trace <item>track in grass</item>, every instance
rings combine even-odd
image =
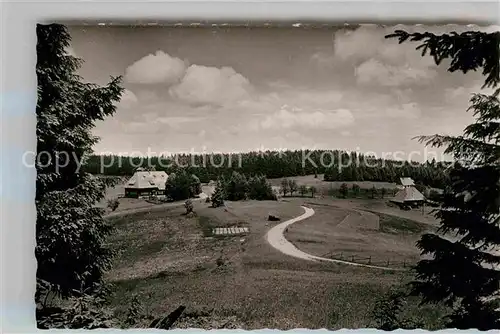
[[[308,218],[314,215],[315,212],[312,208],[301,206],[305,210],[304,214],[292,219],[286,221],[277,225],[268,231],[266,238],[268,242],[271,246],[284,254],[294,257],[310,261],[323,261],[370,268],[395,271],[402,271],[406,269],[394,268],[364,264],[340,260],[321,257],[306,253],[300,250],[285,238],[284,233],[286,229],[290,225]]]

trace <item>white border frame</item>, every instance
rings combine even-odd
[[[459,2],[446,0],[434,1],[279,1],[272,2],[258,1],[249,2],[239,1],[212,2],[208,1],[100,1],[21,1],[0,2],[2,33],[0,48],[2,65],[0,73],[1,84],[0,143],[0,211],[1,275],[0,279],[1,315],[1,332],[8,333],[22,332],[29,333],[37,331],[34,312],[35,272],[34,244],[36,211],[34,205],[35,171],[22,166],[22,152],[36,150],[35,128],[36,124],[35,111],[36,102],[35,47],[36,43],[35,24],[41,22],[75,20],[92,24],[103,22],[114,24],[157,24],[165,22],[188,24],[200,22],[207,24],[254,24],[289,25],[335,23],[458,23],[499,24],[500,3],[496,0]],[[357,330],[372,332],[376,330]]]

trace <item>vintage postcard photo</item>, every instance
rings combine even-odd
[[[420,25],[269,23],[242,24],[200,23],[137,25],[113,24],[75,24],[46,23],[37,25],[37,151],[32,153],[36,170],[36,197],[37,323],[39,328],[94,329],[98,328],[307,329],[375,328],[380,329],[500,329],[500,184],[499,27],[458,24]]]

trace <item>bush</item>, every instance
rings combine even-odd
[[[429,192],[428,199],[432,201],[439,202],[441,202],[443,198],[443,195],[439,192],[433,189],[432,188]]]
[[[193,197],[200,194],[202,192],[201,183],[200,179],[195,175],[193,173],[191,176],[191,192],[190,196]]]
[[[286,195],[289,191],[289,180],[285,178],[281,180],[281,187],[280,189],[283,194],[284,198]]]
[[[228,200],[233,201],[243,200],[246,199],[248,190],[248,183],[246,178],[244,175],[234,171],[231,177],[225,186],[225,190],[226,194]]]
[[[445,322],[450,310],[441,304],[426,305],[428,306],[421,305],[421,299],[410,295],[407,291],[407,286],[400,286],[393,288],[387,293],[379,298],[376,302],[372,311],[372,319],[375,328],[383,330],[390,331],[397,329],[418,329],[435,330],[445,328]]]
[[[142,306],[137,296],[138,295],[134,295],[132,299],[131,303],[128,308],[127,311],[125,322],[125,324],[131,327],[137,324],[138,322],[142,317]]]
[[[189,199],[187,199],[184,204],[184,206],[186,210],[186,215],[193,212],[193,208],[194,209],[192,201]]]
[[[165,194],[167,198],[174,201],[185,200],[193,197],[197,195],[201,192],[201,183],[199,179],[194,175],[190,174],[185,171],[181,171],[179,172],[170,174],[165,186]]]
[[[42,307],[38,306],[36,312],[37,327],[41,329],[85,329],[112,328],[117,326],[118,322],[106,306],[106,300],[98,294],[92,295],[82,294],[81,296],[70,299],[67,307]]]
[[[343,198],[347,198],[348,192],[348,185],[346,183],[342,183],[339,190],[340,193]]]
[[[354,195],[354,196],[358,196],[360,193],[360,186],[356,184],[353,184],[352,187],[352,191]]]
[[[107,203],[107,207],[111,209],[113,212],[118,208],[120,203],[119,203],[118,199],[109,199]]]
[[[294,180],[289,180],[288,183],[288,188],[290,192],[291,196],[293,196],[293,193],[298,190],[298,186],[296,181]]]
[[[248,198],[256,200],[277,200],[277,197],[273,191],[271,184],[267,180],[264,176],[256,176],[250,178],[248,182]]]
[[[308,190],[307,186],[303,185],[302,184],[299,188],[299,193],[300,193],[302,197],[308,192]]]

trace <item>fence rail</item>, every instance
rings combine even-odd
[[[378,258],[374,258],[371,256],[365,257],[367,256],[359,256],[350,254],[346,254],[341,252],[339,253],[328,253],[323,255],[322,257],[327,258],[361,264],[389,267],[411,268],[413,264],[411,261],[405,260],[402,261],[389,258],[385,259]]]

